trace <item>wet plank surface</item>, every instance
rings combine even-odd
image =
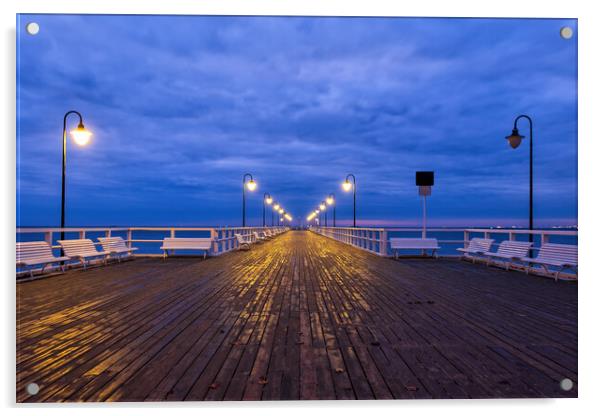
[[[308,232],[291,231],[249,251],[232,253],[205,260],[197,258],[144,258],[85,271],[71,271],[63,275],[17,285],[17,401],[134,401],[462,398],[541,397],[577,397],[577,285],[446,259],[405,259],[397,261],[379,257]],[[37,383],[41,390],[33,397],[26,392],[28,383]],[[561,390],[560,381],[567,378],[575,382],[573,390]]]

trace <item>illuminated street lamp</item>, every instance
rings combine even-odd
[[[278,212],[280,208],[280,205],[278,203],[274,203],[272,213],[272,227],[274,224],[274,211]]]
[[[62,139],[63,145],[62,152],[62,176],[61,199],[61,220],[60,225],[62,229],[65,227],[65,208],[66,172],[67,142],[67,119],[69,115],[76,114],[79,118],[79,122],[77,128],[70,131],[70,133],[75,143],[80,146],[85,146],[89,141],[92,133],[84,127],[82,115],[78,111],[72,110],[64,114],[63,133]],[[61,240],[64,240],[64,231],[62,230],[61,233]]]
[[[319,206],[320,211],[323,211],[324,213],[324,224],[326,228],[328,226],[327,221],[326,204],[326,202],[324,201],[322,201]]]
[[[525,136],[521,136],[517,127],[517,122],[522,118],[526,119],[529,123],[529,130],[530,134],[529,149],[529,230],[533,231],[533,123],[531,118],[526,115],[520,115],[515,118],[511,135],[507,136],[506,137],[511,148],[515,149],[519,147]],[[533,234],[529,232],[529,241],[533,243]]]
[[[354,175],[352,174],[348,174],[346,178],[344,183],[342,185],[344,191],[349,192],[352,188],[353,190],[353,227],[356,227],[356,179]],[[350,177],[354,179],[352,184],[349,180]]]
[[[336,210],[335,197],[334,193],[330,193],[326,200],[326,204],[334,206],[333,207],[333,227],[336,227]]]
[[[265,221],[265,209],[266,205],[271,205],[273,201],[273,200],[270,194],[268,193],[264,193],[263,204],[263,227],[265,227],[266,226]],[[273,223],[273,218],[272,221]]]
[[[245,227],[246,225],[246,189],[252,192],[256,189],[257,185],[252,176],[249,172],[243,175],[243,189],[242,197],[243,195],[242,214],[242,226]],[[247,182],[247,177],[249,179]]]

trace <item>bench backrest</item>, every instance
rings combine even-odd
[[[437,239],[429,238],[425,239],[419,238],[391,238],[390,241],[392,249],[435,249],[438,247],[438,243]]]
[[[490,249],[494,241],[493,239],[479,238],[472,238],[469,243],[467,250],[472,251],[484,252],[488,252]]]
[[[577,265],[578,259],[578,246],[574,245],[550,243],[545,243],[541,247],[537,256],[537,259],[541,261],[551,261]]]
[[[254,238],[257,240],[261,239],[262,237],[265,238],[266,238],[266,234],[264,232],[260,231],[259,232],[255,231],[253,233]]]
[[[123,251],[128,249],[124,240],[120,237],[99,237],[98,239],[101,243],[102,247],[104,251]]]
[[[173,238],[169,237],[163,239],[163,247],[171,249],[192,249],[207,250],[211,248],[212,244],[212,238]]]
[[[33,242],[16,242],[16,258],[17,262],[24,260],[48,259],[54,257],[50,245],[45,241],[37,241]]]
[[[250,234],[246,234],[244,235],[237,233],[235,236],[239,244],[245,244],[252,243],[254,240],[254,235]]]
[[[524,242],[520,241],[506,240],[501,243],[496,253],[504,256],[508,256],[515,257],[519,258],[527,256],[528,252],[532,245],[532,242]]]
[[[70,257],[74,257],[82,255],[85,256],[93,255],[98,253],[92,240],[88,239],[75,239],[73,240],[58,240],[58,242],[61,246],[66,256]]]

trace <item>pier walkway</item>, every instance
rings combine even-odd
[[[143,258],[84,271],[76,270],[46,279],[17,284],[17,401],[91,401],[356,399],[577,397],[577,284],[531,276],[450,259],[394,259],[380,257],[309,232],[290,231],[271,241],[254,246],[250,251],[233,252],[205,260],[197,257]],[[561,390],[560,383],[565,377],[576,383],[570,391]],[[36,395],[29,395],[25,387],[34,382],[41,388]]]

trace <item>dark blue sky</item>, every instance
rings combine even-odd
[[[85,149],[68,143],[67,225],[239,225],[242,175],[251,171],[260,186],[248,199],[249,224],[260,224],[262,192],[269,192],[296,216],[304,218],[330,191],[338,194],[338,225],[351,218],[351,196],[342,192],[340,185],[347,173],[354,172],[358,181],[358,216],[363,224],[419,225],[420,205],[414,181],[415,170],[436,170],[436,183],[428,205],[431,225],[526,225],[528,212],[528,141],[513,151],[503,138],[510,133],[515,115],[525,113],[534,117],[536,226],[577,223],[577,39],[563,40],[558,33],[565,24],[577,31],[575,20],[497,19],[202,17],[185,16],[101,16],[21,15],[18,21],[18,171],[17,220],[19,225],[57,225],[60,219],[61,121],[66,110],[79,109],[94,137]],[[32,20],[42,27],[36,36],[27,35],[23,27]],[[527,124],[520,124],[522,134],[528,133]]]

